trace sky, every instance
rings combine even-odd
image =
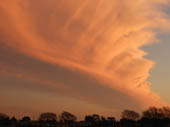
[[[41,112],[52,112],[59,113],[63,111],[69,111],[81,117],[87,114],[97,113],[106,116],[113,115],[119,117],[120,112],[125,109],[132,109],[138,111],[142,111],[150,106],[166,106],[170,104],[169,94],[168,90],[170,81],[169,60],[168,54],[170,54],[169,32],[170,28],[169,11],[169,0],[128,0],[85,0],[81,1],[73,0],[52,0],[48,1],[44,0],[6,0],[0,2],[0,97],[0,112],[5,112],[11,116],[14,115],[18,117],[25,115],[29,115],[36,119]]]
[[[150,76],[148,80],[149,81],[153,84],[155,84],[151,86],[151,89],[160,95],[161,99],[169,103],[170,103],[169,92],[168,88],[169,89],[170,88],[169,83],[170,85],[170,77],[169,79],[170,71],[168,68],[169,68],[170,62],[169,56],[170,52],[169,47],[170,49],[170,38],[169,34],[160,34],[162,35],[158,35],[158,37],[160,40],[160,42],[156,44],[149,46],[148,46],[143,49],[150,53],[146,56],[146,58],[151,59],[155,61],[156,61],[156,65],[155,65],[154,69],[151,70],[151,72]]]

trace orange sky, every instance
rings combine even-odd
[[[48,1],[44,0],[12,0],[14,1],[7,0],[0,2],[0,31],[1,35],[0,48],[1,52],[0,59],[0,88],[5,89],[0,99],[6,98],[3,105],[0,108],[1,109],[17,112],[17,110],[22,109],[22,111],[28,110],[27,112],[35,113],[47,110],[49,105],[55,105],[59,103],[58,109],[51,108],[53,112],[60,111],[61,105],[68,105],[73,108],[73,112],[81,114],[82,106],[89,112],[93,111],[102,113],[107,112],[106,114],[110,112],[116,113],[125,108],[141,110],[149,106],[155,105],[158,106],[167,104],[162,101],[158,95],[150,90],[151,83],[147,81],[150,71],[154,66],[155,62],[144,58],[147,53],[140,49],[142,46],[157,42],[156,36],[158,32],[168,32],[170,25],[167,16],[163,11],[163,7],[170,1],[166,0],[129,0],[131,1],[124,0],[120,2],[119,0],[85,0],[81,1],[73,0],[69,1],[65,0],[52,0]],[[24,105],[27,100],[22,99],[17,96],[24,96],[23,90],[28,94],[26,97],[31,103],[37,100],[39,104],[44,105],[44,107],[37,110],[37,106],[32,104]],[[64,102],[59,102],[58,98],[63,98]],[[80,106],[77,110],[75,103]],[[51,98],[57,101],[52,103]],[[48,97],[48,94],[52,94],[52,97]],[[13,99],[13,104],[9,101]]]

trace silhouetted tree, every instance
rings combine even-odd
[[[150,107],[150,108],[144,111],[143,113],[143,117],[146,118],[152,119],[153,118],[160,118],[161,116],[160,115],[162,114],[159,113],[159,109],[155,107]]]
[[[169,127],[170,123],[170,108],[168,107],[157,108],[155,107],[151,107],[149,108],[143,112],[143,117],[139,120],[140,115],[136,112],[131,110],[124,110],[122,113],[122,118],[119,123],[114,117],[108,117],[106,118],[97,114],[94,114],[85,116],[85,121],[82,121],[76,122],[77,118],[72,114],[68,112],[62,112],[59,116],[61,123],[57,122],[56,123],[57,117],[55,113],[48,112],[40,114],[39,118],[39,122],[33,121],[30,120],[32,119],[28,116],[24,116],[21,120],[17,122],[17,118],[13,117],[9,120],[9,119],[8,115],[0,113],[0,127],[34,127],[61,127]],[[45,121],[46,122],[41,122],[41,121]]]
[[[55,113],[47,112],[48,113],[44,113],[40,114],[39,119],[39,121],[56,121],[57,119],[57,117]]]
[[[141,120],[140,121],[141,125],[143,126],[147,124],[148,123],[149,123],[154,127],[168,127],[168,125],[170,122],[170,108],[168,107],[157,108],[155,107],[151,107],[149,108],[143,112],[143,116]]]
[[[122,115],[122,119],[133,120],[135,121],[139,119],[140,117],[140,116],[137,112],[130,110],[125,110],[123,111],[121,117]]]
[[[115,117],[108,117],[107,120],[111,122],[116,122],[116,121]]]
[[[101,116],[101,121],[106,121],[106,118],[103,116]]]
[[[143,112],[143,116],[144,118],[153,119],[159,119],[170,118],[170,108],[168,107],[157,108],[155,107],[150,107],[150,108],[146,110]]]
[[[168,107],[163,107],[159,109],[159,112],[164,115],[162,116],[165,118],[170,118],[170,108]]]
[[[101,119],[99,115],[97,114],[92,114],[94,115],[89,115],[85,116],[85,121],[95,123],[93,122],[97,122],[101,121]]]
[[[68,112],[64,111],[65,112],[62,112],[60,116],[58,117],[60,117],[60,121],[66,123],[75,122],[77,119],[78,118],[74,115]]]
[[[13,116],[10,120],[13,122],[17,122],[18,120],[14,117]]]
[[[24,116],[21,121],[23,121],[27,122],[31,121],[31,118],[28,116]]]
[[[92,116],[94,120],[94,121],[99,122],[97,121],[101,121],[101,119],[99,115],[97,114],[93,114]]]
[[[9,116],[5,114],[1,113],[0,114],[0,121],[8,121],[9,120]]]
[[[85,115],[85,121],[88,122],[95,122],[92,116],[91,115],[87,115],[86,117]]]

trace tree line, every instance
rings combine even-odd
[[[7,114],[0,113],[0,125],[3,124],[7,127],[8,127],[7,124],[12,124],[17,126],[15,127],[36,127],[37,124],[37,127],[59,127],[57,126],[65,127],[66,125],[69,127],[170,127],[170,108],[168,107],[163,107],[159,108],[153,107],[151,107],[146,110],[142,112],[142,115],[137,112],[133,110],[126,110],[122,111],[120,120],[116,120],[116,118],[112,116],[107,118],[103,116],[101,116],[97,114],[87,115],[85,116],[83,121],[78,121],[76,116],[73,114],[65,111],[58,115],[54,113],[50,112],[41,113],[38,118],[37,120],[31,120],[31,117],[27,116],[22,117],[19,121],[17,118],[13,117],[10,118]],[[31,126],[33,122],[37,123],[33,126]]]

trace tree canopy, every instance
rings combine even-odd
[[[132,120],[136,120],[140,118],[140,115],[136,112],[132,110],[124,110],[122,113],[122,118],[125,119]]]
[[[155,107],[151,107],[149,108],[143,112],[143,117],[146,118],[152,119],[153,118],[159,119],[170,118],[170,108],[168,107],[157,108]]]
[[[55,113],[48,112],[40,114],[39,119],[39,121],[56,121],[57,119],[57,117]]]
[[[0,113],[0,121],[4,121],[9,120],[9,116],[3,113]]]
[[[61,113],[60,117],[60,121],[63,122],[75,122],[77,119],[78,118],[74,115],[68,112],[65,111]]]

